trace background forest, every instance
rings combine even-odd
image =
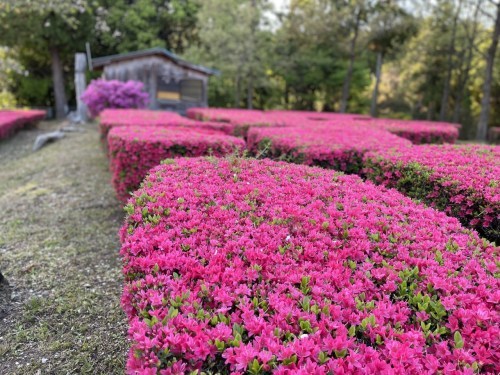
[[[85,52],[85,43],[89,41],[94,57],[153,47],[164,47],[188,60],[218,69],[222,73],[211,80],[209,102],[211,106],[270,109],[274,108],[365,113],[377,116],[461,122],[463,138],[475,138],[479,124],[494,126],[500,122],[500,59],[495,59],[500,29],[499,4],[492,0],[425,0],[413,1],[381,0],[292,0],[286,1],[246,0],[7,0],[0,3],[0,106],[54,107],[58,116],[64,116],[65,105],[74,106],[73,76],[74,52]]]

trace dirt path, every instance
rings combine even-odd
[[[87,131],[83,133],[71,133],[64,139],[48,146],[36,153],[30,152],[33,141],[41,131],[56,128],[56,123],[42,123],[39,130],[22,131],[7,141],[0,141],[0,270],[10,285],[0,282],[0,374],[122,374],[127,346],[126,338],[126,321],[119,304],[122,282],[118,253],[119,245],[117,233],[123,217],[121,208],[110,185],[106,158],[95,125],[86,126]]]

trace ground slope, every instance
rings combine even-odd
[[[88,125],[84,133],[71,133],[64,139],[33,153],[31,147],[37,134],[58,127],[56,123],[42,123],[38,130],[22,131],[9,140],[0,142],[0,270],[10,285],[0,282],[0,374],[53,374],[76,373],[106,374],[123,373],[124,357],[127,347],[126,338],[126,324],[119,302],[122,289],[117,232],[123,217],[121,207],[115,197],[111,186],[106,157],[95,125]]]

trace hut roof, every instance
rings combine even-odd
[[[127,60],[131,60],[136,58],[154,56],[158,56],[169,60],[180,66],[203,73],[209,75],[218,75],[221,73],[217,70],[198,65],[185,61],[178,56],[164,48],[152,48],[143,50],[101,57],[92,59],[92,66],[98,69],[110,64]]]

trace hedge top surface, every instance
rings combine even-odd
[[[108,135],[108,139],[114,138],[119,139],[127,143],[160,143],[165,147],[169,145],[186,145],[210,147],[211,144],[221,143],[228,144],[233,144],[238,146],[243,149],[246,143],[240,138],[227,135],[217,130],[209,129],[192,128],[184,127],[169,127],[147,126],[119,126],[111,129]]]
[[[381,159],[396,164],[406,165],[412,163],[416,163],[432,171],[433,178],[443,180],[450,186],[455,185],[459,186],[466,190],[478,192],[490,201],[500,204],[500,146],[468,145],[424,145],[407,148],[381,149],[371,153],[367,153],[366,157]]]
[[[414,202],[394,190],[386,190],[357,178],[318,168],[262,160],[181,158],[153,169],[127,206],[128,219],[121,233],[124,270],[128,282],[122,300],[130,320],[129,334],[133,341],[127,369],[147,374],[183,373],[194,368],[215,373],[272,371],[278,374],[408,373],[421,374],[472,372],[476,369],[492,373],[499,371],[499,281],[495,276],[499,250],[462,227],[457,220]]]
[[[37,110],[0,110],[0,123],[5,123],[13,121],[37,121],[43,119],[46,115],[45,111]]]
[[[236,125],[243,126],[247,125],[254,126],[271,126],[282,125],[271,116],[268,116],[265,112],[258,110],[232,109],[224,108],[191,108],[187,110],[187,116],[194,119],[206,121],[219,121],[228,122]]]
[[[130,125],[150,125],[165,124],[165,123],[182,119],[182,117],[175,112],[163,111],[155,111],[143,109],[105,109],[100,114],[100,123],[107,125],[119,125],[123,126]]]
[[[183,117],[176,113],[167,111],[140,110],[120,109],[107,109],[102,112],[100,118],[100,127],[104,137],[112,127],[127,126],[148,126],[171,127],[200,128],[200,129],[217,130],[226,134],[234,134],[235,125],[227,123],[215,122],[209,122],[195,121],[191,119]]]
[[[382,130],[367,126],[352,125],[347,127],[329,123],[325,124],[321,123],[315,123],[302,127],[285,127],[253,128],[249,130],[248,139],[248,148],[253,151],[264,146],[259,142],[266,142],[267,140],[271,142],[271,148],[279,149],[283,151],[292,152],[299,154],[303,154],[304,164],[313,164],[313,160],[322,160],[329,157],[331,153],[337,151],[354,150],[360,152],[382,149],[398,146],[403,147],[410,147],[412,142]]]

